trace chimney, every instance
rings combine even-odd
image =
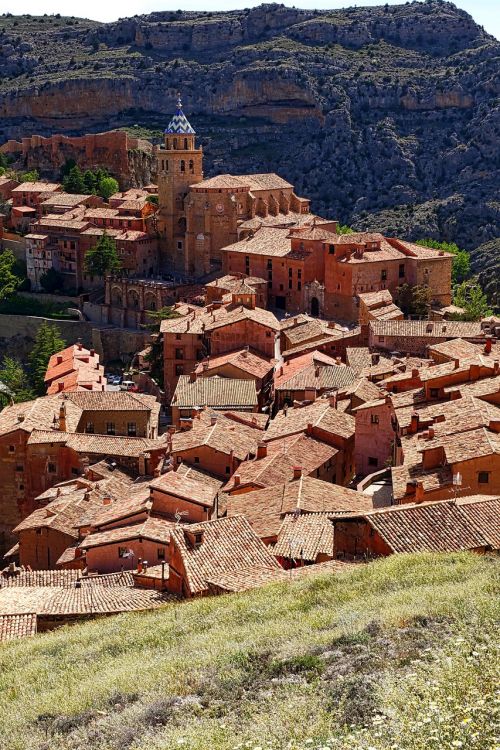
[[[413,368],[411,371],[411,374],[412,378],[417,378],[419,375],[419,371],[417,368]]]
[[[79,338],[77,344],[77,348],[80,352],[81,351],[83,347],[82,346],[81,338],[80,340]]]
[[[378,365],[380,361],[380,354],[378,353],[372,353],[371,355],[371,359],[372,365]]]
[[[471,363],[469,372],[470,374],[470,380],[478,380],[480,376],[480,365],[478,364],[472,364]]]
[[[210,421],[211,426],[214,426],[217,422],[217,415],[215,414],[211,414]]]
[[[91,357],[95,356],[95,349],[91,348],[93,349],[90,349],[90,356],[93,356]]]
[[[209,362],[208,360],[204,360],[202,364],[203,371],[207,371],[209,367]]]
[[[62,356],[58,355],[57,358],[57,364],[61,364],[63,360]]]
[[[493,369],[494,375],[498,375],[500,371],[500,362],[497,360],[495,360],[493,364]]]
[[[392,401],[391,394],[387,393],[385,396],[385,403],[391,405],[392,403]]]
[[[137,568],[137,572],[140,573],[142,573],[143,569],[143,563],[142,558],[138,558]]]
[[[156,479],[157,478],[161,476],[161,470],[159,466],[158,466],[154,469],[153,475]]]
[[[111,505],[112,501],[111,497],[107,496],[104,496],[102,499],[102,504],[103,506],[107,506]]]
[[[66,420],[66,407],[64,402],[60,405],[59,412],[59,430],[63,432],[66,432],[67,427]]]
[[[58,392],[62,392],[64,389],[64,382],[60,382],[57,384]]]
[[[335,393],[329,396],[329,403],[331,408],[337,409],[337,394]]]
[[[189,318],[186,322],[186,332],[189,332],[190,328],[190,322]]]
[[[424,501],[424,490],[423,485],[420,481],[416,483],[415,492],[415,502],[418,503]]]
[[[266,442],[261,442],[258,444],[257,451],[257,459],[261,459],[267,457],[267,453],[268,447]]]
[[[302,466],[294,466],[293,469],[293,479],[296,480],[301,478],[302,476]]]
[[[460,365],[460,361],[458,358],[454,360],[454,370],[459,369]]]
[[[461,393],[459,389],[460,388],[454,388],[449,391],[449,399],[452,400],[456,400],[460,398],[461,398]]]
[[[492,349],[492,336],[487,334],[484,349],[484,353],[486,354],[490,354]]]
[[[313,423],[308,423],[307,426],[307,435],[312,435],[313,431]]]
[[[241,477],[240,474],[234,474],[233,477],[233,484],[235,487],[240,485],[241,481]]]
[[[428,428],[428,439],[430,440],[434,439],[435,435],[435,433],[434,426],[433,428],[432,426]]]
[[[419,417],[418,413],[414,412],[411,415],[411,419],[409,433],[413,434],[417,433],[419,425]]]
[[[192,371],[189,376],[190,383],[191,382],[195,382],[197,378],[196,372],[194,371]]]

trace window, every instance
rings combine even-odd
[[[125,547],[119,547],[118,550],[118,556],[119,558],[123,558],[128,557],[128,549]]]
[[[18,472],[22,472],[24,471],[24,467],[23,464],[17,464],[16,467],[16,471]]]
[[[288,271],[288,276],[292,278],[293,272],[292,268],[289,268]]]
[[[71,473],[73,476],[77,476],[79,475],[79,471],[78,468],[74,467],[71,468]]]
[[[430,397],[433,398],[438,398],[439,393],[439,389],[437,388],[431,388],[430,391]]]
[[[136,436],[137,434],[137,427],[135,422],[128,422],[127,425],[127,432],[128,436]]]
[[[330,244],[329,247],[329,254],[334,255],[335,253],[335,246]]]
[[[490,472],[486,471],[482,471],[478,473],[478,483],[481,484],[488,484],[489,482],[489,476]]]
[[[283,284],[278,285],[280,286],[280,291],[283,291]]]
[[[378,465],[378,459],[375,457],[368,457],[368,465],[370,466],[377,467]]]
[[[180,376],[184,374],[184,366],[182,365],[175,365],[175,372],[176,376]]]
[[[113,422],[107,422],[106,425],[106,433],[109,435],[115,435],[115,423]]]
[[[180,360],[184,359],[184,353],[182,348],[176,348],[175,351],[175,358]]]
[[[272,289],[272,281],[273,280],[267,282],[268,289]]]
[[[379,336],[378,339],[380,343],[384,343],[385,339],[385,337],[383,336]]]
[[[400,264],[399,267],[399,278],[403,278],[405,275],[405,268],[404,264]]]
[[[180,170],[181,172],[185,172],[185,164],[184,160],[181,160],[180,163]]]
[[[228,476],[230,473],[230,468],[231,467],[227,466],[225,468],[225,472]]]
[[[298,281],[297,288],[300,292],[301,288],[301,281]]]
[[[177,248],[178,250],[182,250],[183,248],[183,242],[181,241],[177,241]]]
[[[272,261],[273,260],[269,259],[267,261],[267,268],[268,270],[272,270]]]
[[[47,472],[50,473],[55,474],[57,470],[56,465],[55,463],[49,462],[47,466]]]
[[[92,422],[88,422],[86,423],[85,432],[88,433],[93,434],[94,432],[94,426]]]
[[[387,280],[387,271],[386,269],[382,269],[381,272],[381,280]]]
[[[163,547],[157,549],[157,559],[161,561],[164,561],[165,559],[165,548]]]
[[[177,333],[176,336],[176,340],[181,340],[181,334]]]
[[[197,463],[201,462],[200,461],[200,458],[197,456],[194,457],[194,462]]]
[[[14,453],[15,451],[15,446],[13,445],[9,445],[9,451],[10,453]]]
[[[375,414],[371,414],[371,423],[374,424],[379,424],[379,415]]]
[[[268,273],[268,280],[271,281],[272,281],[273,276],[272,275],[272,270],[269,270]]]
[[[271,337],[271,333],[270,331],[266,331],[266,337],[270,338]]]
[[[291,290],[293,285],[292,279],[289,279],[288,284],[288,289]]]
[[[299,279],[301,279],[302,274],[302,270],[300,269],[299,268],[297,272],[298,278]]]

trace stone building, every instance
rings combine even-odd
[[[309,201],[296,196],[292,185],[274,173],[237,176],[225,174],[203,180],[203,149],[196,145],[195,132],[182,110],[182,104],[179,96],[176,112],[164,133],[164,143],[156,151],[159,206],[157,217],[157,225],[161,240],[163,266],[176,274],[201,277],[222,268],[222,248],[238,240],[242,232],[251,231],[263,220],[279,224],[293,225],[309,212]]]

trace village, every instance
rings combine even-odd
[[[500,318],[464,320],[452,300],[452,254],[377,232],[344,231],[337,222],[311,214],[309,201],[277,174],[203,176],[203,153],[179,100],[161,146],[155,146],[156,182],[103,197],[65,192],[62,184],[0,177],[0,193],[11,209],[0,226],[0,242],[22,236],[32,292],[42,291],[41,279],[49,270],[59,275],[64,289],[78,289],[85,299],[81,314],[91,321],[142,333],[143,348],[136,351],[130,373],[112,382],[99,353],[76,339],[51,355],[45,374],[46,395],[6,405],[0,414],[0,641],[25,636],[90,617],[151,609],[193,597],[238,592],[319,572],[336,574],[379,557],[415,552],[497,552],[500,548]],[[85,258],[101,239],[112,238],[121,266],[103,277],[90,275]],[[409,315],[399,301],[401,288],[426,291],[426,315]]]

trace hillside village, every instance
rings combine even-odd
[[[493,316],[468,321],[452,303],[452,254],[375,232],[353,232],[310,212],[309,200],[296,194],[293,186],[276,174],[203,176],[203,153],[179,100],[161,146],[155,146],[156,182],[103,197],[64,192],[62,184],[0,177],[0,192],[10,209],[0,228],[0,242],[23,242],[32,292],[41,292],[41,277],[51,270],[59,275],[63,289],[77,289],[82,296],[81,315],[98,324],[143,332],[144,348],[136,353],[128,387],[113,387],[106,374],[106,355],[76,340],[52,354],[45,373],[45,396],[9,404],[0,412],[0,555],[0,642],[98,615],[152,609],[183,599],[239,592],[320,572],[336,575],[379,557],[418,552],[498,552],[500,545],[500,319]],[[85,259],[102,239],[112,239],[120,266],[103,277],[90,275]],[[399,306],[401,287],[426,290],[426,315],[410,315]]]

